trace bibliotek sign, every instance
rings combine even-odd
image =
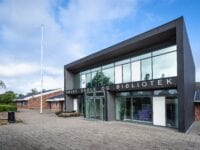
[[[177,83],[177,78],[175,77],[171,77],[173,78],[166,78],[151,80],[143,81],[133,82],[117,84],[112,85],[108,86],[97,87],[93,88],[84,88],[80,89],[66,90],[66,94],[80,94],[86,92],[91,92],[107,90],[110,91],[116,91],[133,90],[137,90],[150,89],[167,88],[172,87],[176,87]]]

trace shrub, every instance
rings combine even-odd
[[[17,107],[14,105],[10,105],[2,104],[4,105],[0,105],[0,112],[4,112],[5,110],[5,112],[12,111],[17,111]]]

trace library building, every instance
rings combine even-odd
[[[87,119],[94,120],[113,121],[111,120],[136,123],[174,128],[181,132],[186,132],[190,127],[194,120],[194,106],[195,84],[195,67],[183,16],[172,21],[148,31],[90,55],[68,64],[64,66],[65,111],[76,110]]]

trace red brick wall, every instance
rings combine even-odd
[[[27,109],[25,108],[32,109],[40,109],[40,96],[36,97],[34,97],[30,99],[27,101],[27,105],[25,106],[26,105],[21,105],[17,103],[17,106],[20,110],[20,108],[24,108]],[[59,95],[63,93],[63,91],[58,91],[53,93],[47,94],[44,93],[43,98],[42,97],[43,101],[42,103],[43,105],[43,109],[50,109],[50,106],[46,100],[52,97]]]
[[[64,102],[62,101],[58,102],[48,102],[50,107],[52,111],[57,112],[63,110],[64,106]]]
[[[196,121],[200,121],[200,103],[195,103],[195,119]]]

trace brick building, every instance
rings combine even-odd
[[[23,96],[14,100],[16,104],[18,109],[40,109],[40,105],[41,93],[38,93],[34,94],[29,94],[25,96]],[[43,109],[48,110],[49,110],[53,107],[51,107],[51,103],[48,101],[47,100],[53,97],[58,96],[63,94],[63,91],[60,89],[56,89],[52,90],[49,90],[45,91],[41,94],[43,94]],[[62,103],[62,104],[56,105],[55,104],[54,109],[61,110],[63,109],[63,103],[62,101],[57,101],[57,103]]]
[[[47,102],[49,107],[51,107],[49,109],[55,112],[57,112],[61,110],[63,110],[64,106],[63,108],[64,104],[64,93],[61,94],[53,97],[52,97],[46,100],[46,102]]]
[[[194,109],[195,113],[195,119],[196,121],[200,121],[200,82],[197,82],[196,85],[196,89],[194,99],[194,105],[195,111]]]

